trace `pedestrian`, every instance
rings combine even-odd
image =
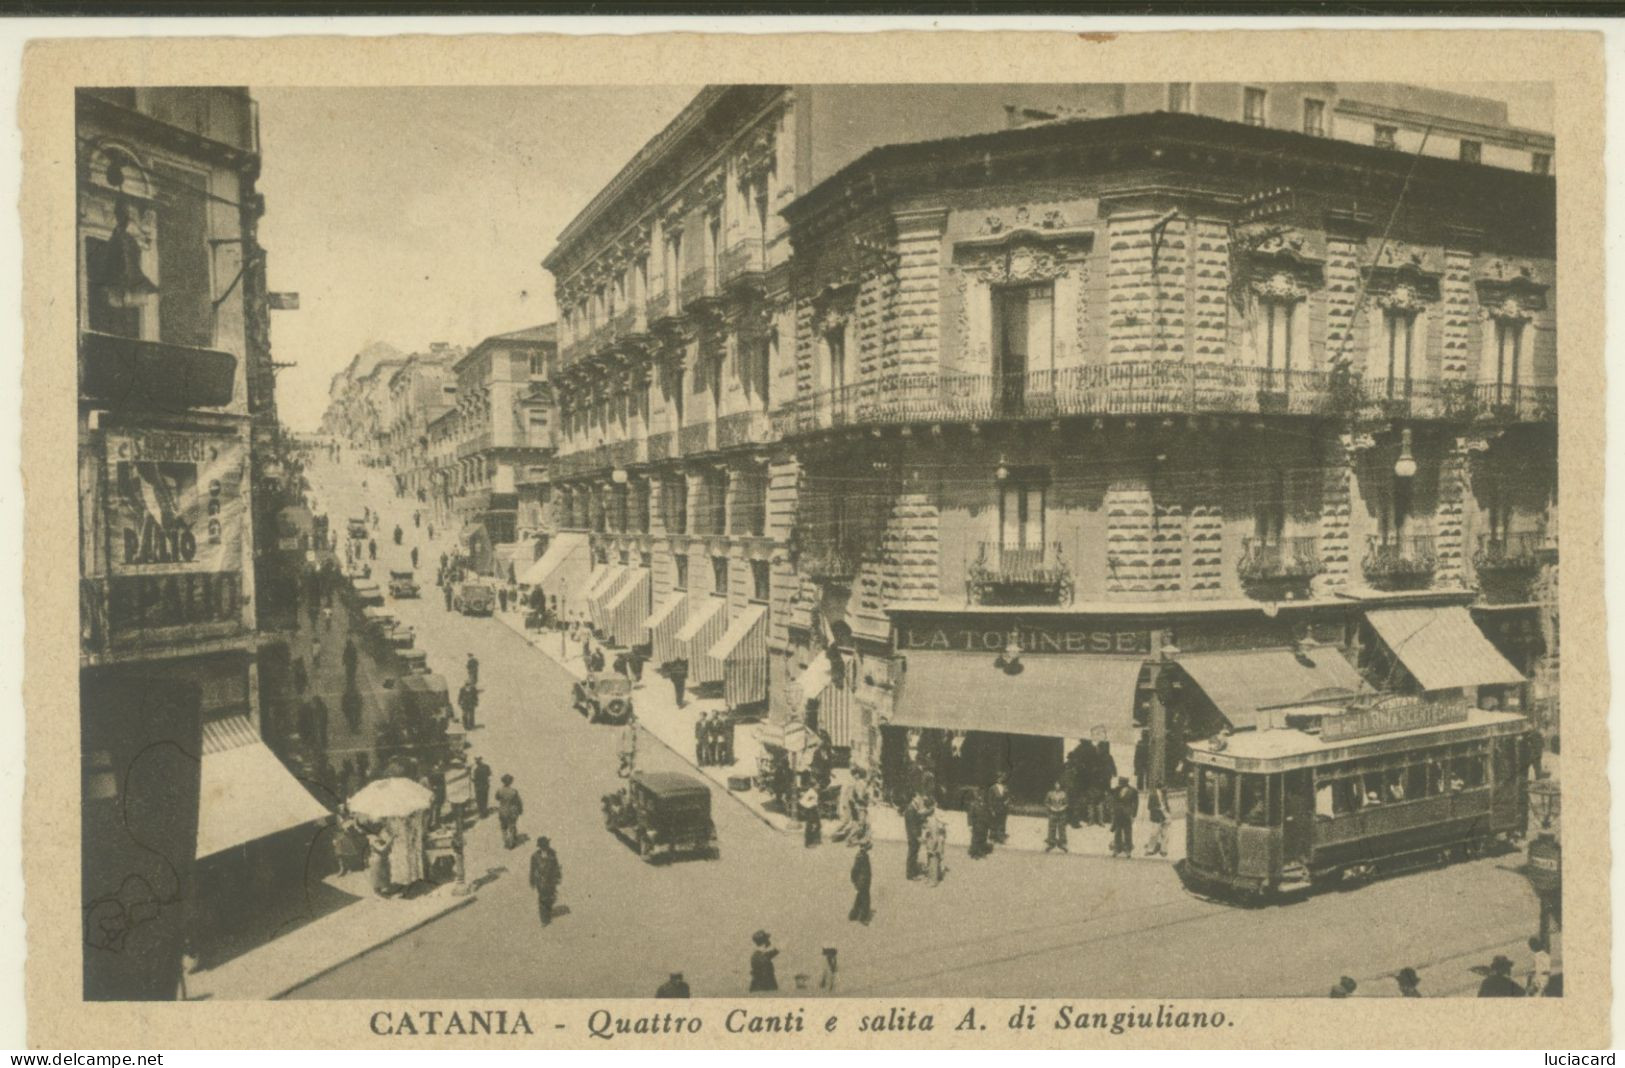
[[[1165,788],[1160,785],[1150,787],[1147,797],[1148,818],[1152,825],[1152,834],[1146,845],[1145,856],[1159,855],[1167,856],[1166,842],[1168,818],[1168,801]]]
[[[419,560],[419,548],[415,546],[411,548],[410,555],[411,565],[414,572],[418,568]]]
[[[358,666],[359,653],[353,639],[347,638],[342,657],[347,685],[354,687]]]
[[[1062,773],[1062,784],[1068,799],[1068,825],[1075,830],[1084,825],[1088,817],[1088,792],[1095,761],[1094,742],[1084,738],[1067,754]]]
[[[708,763],[709,721],[709,712],[701,711],[696,718],[695,726],[696,766],[705,767]]]
[[[497,803],[499,821],[505,848],[511,850],[518,844],[519,839],[517,823],[523,812],[523,803],[519,792],[513,787],[514,777],[510,774],[504,774],[501,778],[501,785],[495,795]]]
[[[987,806],[981,791],[973,787],[968,789],[968,798],[966,806],[966,816],[971,838],[969,852],[971,859],[980,859],[992,852],[992,848],[989,841],[989,831]]]
[[[821,820],[819,792],[813,780],[809,777],[801,794],[799,802],[800,813],[804,829],[804,847],[810,848],[821,844]]]
[[[1530,997],[1541,996],[1549,984],[1551,977],[1551,962],[1550,955],[1543,940],[1538,935],[1530,938],[1528,944],[1533,956],[1531,968],[1526,985],[1526,992]]]
[[[368,836],[368,846],[367,865],[371,889],[378,897],[387,896],[391,883],[390,861],[389,854],[391,843],[387,831],[382,831]]]
[[[324,751],[329,747],[329,711],[324,699],[319,694],[315,694],[310,699],[311,720],[316,744]]]
[[[636,769],[638,742],[638,731],[635,715],[630,715],[620,735],[618,751],[619,762],[618,775],[623,778],[629,778]]]
[[[1045,797],[1045,807],[1048,819],[1048,829],[1045,852],[1047,853],[1055,849],[1067,852],[1067,827],[1069,815],[1070,803],[1063,781],[1058,779]]]
[[[752,954],[750,965],[750,992],[777,991],[776,971],[774,962],[779,953],[778,949],[771,946],[771,938],[766,930],[759,930],[753,934],[752,939],[755,949]]]
[[[402,545],[403,537],[403,532],[401,527],[398,523],[393,530],[393,540],[395,545],[398,546]]]
[[[1479,987],[1478,997],[1525,997],[1525,990],[1511,976],[1513,964],[1509,957],[1498,955],[1493,958],[1488,974]]]
[[[667,667],[668,676],[672,683],[677,707],[681,708],[685,706],[685,690],[688,674],[688,663],[686,659],[679,658],[671,662]]]
[[[413,518],[414,528],[421,528],[421,513],[417,510],[413,510]]]
[[[732,717],[725,713],[719,713],[718,721],[719,741],[720,751],[718,761],[722,766],[731,766],[735,763],[734,752],[734,742],[736,725]]]
[[[1131,859],[1133,848],[1133,826],[1139,810],[1139,794],[1126,777],[1119,777],[1111,798],[1112,854]]]
[[[919,855],[927,819],[934,813],[934,804],[927,793],[922,789],[916,793],[905,808],[904,814],[907,845],[906,864],[906,877],[911,880],[916,879],[922,870]]]
[[[1096,825],[1109,825],[1112,818],[1112,806],[1111,793],[1113,784],[1118,778],[1117,768],[1108,741],[1103,740],[1096,746],[1096,764],[1091,778],[1090,809],[1092,823]]]
[[[473,731],[476,726],[476,714],[479,698],[479,691],[472,681],[468,681],[459,689],[459,706],[462,712],[462,724],[465,731]]]
[[[1351,997],[1357,988],[1357,983],[1352,977],[1342,976],[1337,984],[1331,988],[1328,996],[1335,999]]]
[[[1133,756],[1133,767],[1134,781],[1136,788],[1142,790],[1146,787],[1150,756],[1148,738],[1148,732],[1142,730],[1136,743]]]
[[[850,877],[855,893],[853,904],[849,912],[849,920],[868,925],[871,921],[873,913],[871,902],[872,872],[871,855],[871,843],[866,836],[860,843],[851,868]]]
[[[432,541],[434,538],[434,527],[432,521],[426,524],[427,537]]]
[[[467,654],[466,664],[467,680],[469,683],[477,685],[479,676],[479,662],[476,656],[471,652]]]
[[[309,682],[306,664],[303,657],[294,657],[292,665],[292,680],[295,693],[303,694],[306,690]]]
[[[353,820],[346,816],[339,819],[334,828],[333,847],[339,875],[345,875],[366,868],[365,839],[361,838]]]
[[[1398,972],[1395,977],[1402,997],[1412,998],[1421,996],[1419,989],[1419,975],[1413,967],[1405,967]]]
[[[341,713],[351,734],[359,731],[361,725],[362,709],[362,703],[361,696],[352,679],[341,696]]]
[[[508,592],[506,587],[499,587],[498,591],[499,611],[506,614],[508,607]]]
[[[531,859],[530,872],[530,884],[537,894],[539,920],[544,927],[550,924],[556,900],[558,886],[562,879],[562,868],[548,837],[539,835],[536,840],[536,847]]]
[[[1004,844],[1008,837],[1009,793],[1006,773],[1000,771],[987,792],[987,805],[990,841],[997,844]]]
[[[668,999],[685,999],[690,997],[690,990],[682,972],[671,972],[667,981],[658,988],[654,997]]]
[[[826,995],[836,994],[838,973],[837,956],[837,949],[833,947],[823,947],[822,952],[824,960],[824,965],[819,982],[819,990]]]
[[[375,539],[368,539],[368,546],[369,560],[376,561],[377,557],[377,547]]]
[[[922,844],[926,857],[926,878],[933,888],[941,884],[945,871],[944,865],[947,833],[946,826],[934,811],[927,819],[922,835]]]
[[[471,770],[471,776],[477,810],[480,818],[485,818],[489,811],[489,798],[492,770],[490,766],[484,762],[483,757],[476,755],[474,764]]]
[[[841,821],[830,837],[832,841],[846,841],[858,825],[856,813],[858,788],[863,776],[862,769],[854,767],[851,771],[847,780],[840,787],[837,802],[837,810]]]
[[[444,596],[445,610],[449,613],[453,607],[453,591],[452,586],[449,581],[443,583],[442,587]]]

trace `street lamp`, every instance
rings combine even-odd
[[[1402,429],[1401,450],[1394,467],[1394,473],[1397,478],[1404,479],[1411,479],[1417,474],[1418,466],[1412,452],[1412,431],[1409,427]]]
[[[1558,782],[1552,779],[1538,779],[1528,785],[1528,801],[1531,811],[1540,821],[1541,828],[1528,847],[1525,875],[1540,901],[1539,933],[1542,945],[1548,947],[1552,921],[1561,929],[1561,846],[1552,828],[1553,822],[1560,812],[1561,797]]]

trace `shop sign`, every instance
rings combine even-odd
[[[1040,654],[1149,655],[1151,648],[1150,632],[1145,630],[1082,626],[1066,621],[1036,623],[1027,619],[1013,626],[995,626],[982,619],[951,622],[903,622],[898,624],[900,651],[935,650],[1001,654],[1014,638],[1023,653]]]
[[[241,571],[244,512],[243,478],[246,449],[236,438],[167,431],[111,431],[107,436],[107,509],[109,538],[109,570],[112,575],[214,574]]]
[[[1333,742],[1415,729],[1465,722],[1470,714],[1466,699],[1444,701],[1405,697],[1394,697],[1364,708],[1357,707],[1338,715],[1325,717],[1322,721],[1321,737],[1324,741]]]
[[[108,627],[115,639],[129,639],[147,631],[163,631],[171,628],[215,624],[241,623],[242,607],[240,575],[234,572],[214,573],[180,573],[115,575],[108,579]]]

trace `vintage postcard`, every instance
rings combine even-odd
[[[1602,46],[1588,34],[1548,32],[979,33],[39,40],[27,50],[24,95],[28,1043],[38,1046],[830,1047],[1607,1046],[1611,995],[1602,534]],[[78,545],[77,598],[56,560]]]

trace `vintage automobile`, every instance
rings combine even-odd
[[[420,589],[415,580],[414,572],[410,570],[391,570],[389,574],[389,592],[391,596],[398,599],[405,598],[416,598],[420,596]]]
[[[652,863],[658,858],[673,859],[680,854],[703,855],[715,859],[719,854],[711,811],[710,789],[700,780],[678,773],[634,772],[619,792],[605,795],[602,801],[606,828],[634,847],[645,861]]]
[[[363,518],[351,516],[347,521],[347,533],[351,539],[365,541],[369,535],[368,524]]]
[[[385,600],[383,591],[377,584],[370,581],[362,581],[355,584],[355,592],[358,602],[364,606],[382,606]]]
[[[625,676],[616,672],[598,672],[576,682],[573,688],[573,708],[592,723],[624,724],[633,714],[631,681]]]
[[[495,587],[485,582],[471,581],[461,583],[454,593],[453,609],[466,616],[491,616],[494,612],[497,598]]]

